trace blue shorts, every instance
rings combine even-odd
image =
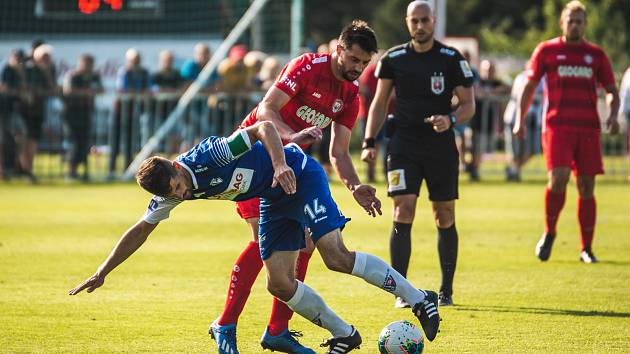
[[[323,169],[316,161],[309,157],[307,163],[297,181],[297,192],[293,195],[284,194],[276,199],[261,198],[260,209],[259,234],[259,243],[262,260],[269,258],[274,251],[297,251],[305,246],[304,230],[307,226],[311,233],[312,240],[315,244],[321,237],[338,228],[342,228],[350,220],[343,215],[332,198],[329,187],[327,178]]]

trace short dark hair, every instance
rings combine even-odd
[[[136,181],[142,188],[151,193],[159,196],[166,197],[171,191],[170,179],[176,175],[176,171],[171,161],[162,157],[154,156],[144,160],[136,174]]]
[[[80,55],[80,59],[84,61],[88,61],[89,62],[94,63],[94,58],[91,54],[87,53],[84,53]]]
[[[342,31],[339,37],[339,44],[343,46],[346,49],[350,49],[356,43],[361,49],[371,54],[376,53],[378,49],[376,37],[375,33],[364,20],[353,20],[351,24],[347,25]]]

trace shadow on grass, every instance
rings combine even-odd
[[[626,261],[604,260],[599,260],[598,264],[584,264],[584,266],[591,267],[597,267],[599,263],[599,265],[605,265],[624,266],[628,266],[630,265],[630,261]],[[574,264],[580,264],[579,260],[575,261],[576,260],[568,260],[558,259],[560,260],[555,260],[548,262],[551,263]]]
[[[586,311],[580,310],[558,309],[527,307],[495,306],[475,306],[459,305],[452,308],[457,311],[480,312],[493,312],[518,313],[539,314],[550,315],[573,316],[592,316],[618,318],[630,318],[630,313],[606,311]]]

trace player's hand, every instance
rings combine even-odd
[[[290,140],[295,143],[299,145],[310,145],[322,139],[323,133],[320,128],[315,126],[311,126],[300,131],[292,135]]]
[[[374,162],[376,158],[376,149],[374,148],[364,148],[361,153],[361,160],[365,162],[370,163]]]
[[[382,216],[381,206],[381,202],[376,196],[376,189],[369,185],[363,185],[363,184],[356,187],[353,191],[353,196],[360,206],[364,208],[369,215],[375,217],[377,213]]]
[[[512,131],[512,132],[514,136],[518,137],[519,139],[523,139],[525,135],[526,131],[525,125],[521,123],[521,120],[517,118]]]
[[[92,276],[76,287],[72,289],[67,293],[70,295],[75,295],[87,288],[87,292],[90,293],[104,284],[105,277],[100,275],[97,273]]]
[[[610,134],[615,135],[619,133],[620,126],[618,120],[614,117],[610,116],[607,120],[606,122],[606,126]]]
[[[286,194],[294,194],[296,191],[296,178],[293,170],[285,163],[279,166],[274,167],[274,177],[273,175],[272,189],[279,184]]]
[[[432,116],[424,119],[424,122],[427,123],[432,124],[433,128],[436,132],[441,133],[446,131],[450,128],[451,124],[451,122],[449,116],[445,115],[434,115]]]

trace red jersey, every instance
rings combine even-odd
[[[311,126],[316,126],[323,129],[334,121],[345,126],[351,130],[354,126],[359,108],[358,81],[351,82],[334,78],[331,67],[332,54],[320,54],[308,53],[295,58],[285,66],[273,85],[288,95],[292,98],[282,107],[279,113],[285,123],[296,132],[300,131]],[[257,120],[257,107],[255,107],[241,123],[241,127],[252,126]]]
[[[365,69],[359,79],[359,83],[361,88],[362,93],[360,96],[360,107],[358,115],[359,118],[367,120],[369,109],[375,95],[378,81],[378,77],[375,76],[376,64],[370,63]],[[394,114],[395,104],[395,99],[392,98],[389,102],[387,113],[390,114]]]
[[[579,44],[567,44],[562,37],[540,43],[534,51],[530,60],[531,68],[527,78],[538,81],[546,74],[546,82],[545,91],[548,102],[545,127],[583,130],[600,129],[600,122],[597,110],[597,93],[598,83],[603,86],[614,85],[615,81],[609,60],[603,50],[594,44],[584,41]]]

